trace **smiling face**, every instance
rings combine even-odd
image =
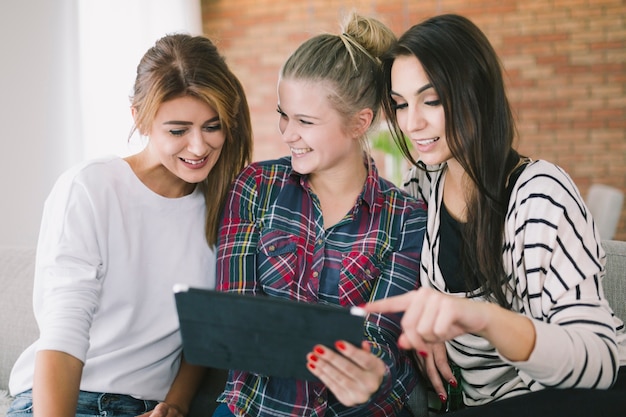
[[[199,183],[206,178],[218,159],[225,141],[225,136],[218,116],[215,110],[206,103],[192,96],[183,96],[162,103],[157,112],[148,134],[150,138],[148,145],[150,157],[153,164],[159,164],[166,168],[171,181],[182,185]]]
[[[283,141],[288,145],[291,151],[293,169],[302,174],[320,174],[334,172],[345,169],[354,171],[355,161],[359,164],[363,164],[362,148],[360,144],[358,134],[351,134],[351,129],[338,111],[333,108],[329,98],[331,93],[323,82],[314,82],[290,79],[280,79],[278,86],[278,111],[280,115],[279,126]]]
[[[437,94],[418,59],[413,55],[402,55],[395,58],[391,70],[391,97],[395,103],[395,108],[398,124],[407,138],[409,138],[417,151],[421,160],[428,165],[443,163],[453,157],[446,141],[445,130],[445,116],[443,107]]]

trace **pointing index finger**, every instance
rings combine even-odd
[[[362,308],[366,311],[370,313],[393,313],[406,311],[410,305],[414,294],[417,291],[410,291],[410,292],[397,296],[395,296],[375,301],[374,302],[365,304]]]

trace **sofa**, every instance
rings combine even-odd
[[[22,350],[36,339],[38,331],[32,310],[32,292],[35,252],[34,248],[0,247],[0,311],[0,361],[0,416],[4,417],[10,400],[7,393],[9,376],[13,364]],[[626,319],[626,241],[604,240],[602,244],[607,254],[607,275],[604,281],[605,294],[616,314],[622,319]],[[192,405],[190,416],[210,416],[215,406],[215,399],[223,387],[226,375],[224,370],[210,369]],[[413,401],[416,415],[424,415],[423,404],[417,391]]]

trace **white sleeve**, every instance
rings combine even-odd
[[[605,255],[589,212],[572,180],[558,167],[543,161],[538,161],[527,168],[516,184],[514,209],[509,211],[507,223],[508,233],[514,234],[514,257],[517,267],[518,293],[525,301],[520,312],[533,318],[536,331],[536,341],[534,349],[528,361],[513,363],[518,369],[546,386],[592,388],[609,388],[614,381],[619,363],[616,339],[616,329],[611,310],[603,294],[601,281],[605,273]]]
[[[57,350],[65,352],[84,362],[89,345],[89,332],[93,316],[98,307],[101,287],[100,272],[102,264],[96,232],[95,217],[88,190],[81,184],[75,182],[73,174],[69,172],[60,177],[47,199],[44,208],[37,252],[34,295],[34,308],[41,334],[37,346],[38,350]]]

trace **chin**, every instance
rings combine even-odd
[[[313,171],[304,164],[300,164],[297,160],[295,164],[293,160],[292,161],[291,165],[293,170],[302,175],[310,174]]]
[[[423,155],[419,155],[419,160],[420,160],[427,165],[438,165],[446,162],[452,158],[452,156],[451,155],[443,156],[431,154],[427,154]]]

